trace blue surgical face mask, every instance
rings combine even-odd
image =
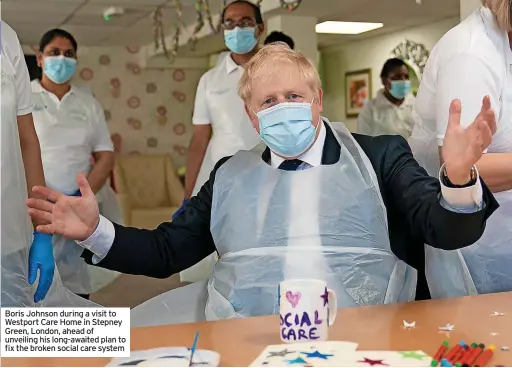
[[[49,56],[44,58],[44,66],[43,71],[46,76],[53,82],[57,84],[61,84],[65,83],[71,79],[75,72],[77,63],[76,59],[66,57],[62,56]]]
[[[404,99],[406,95],[410,92],[411,88],[411,84],[409,80],[392,80],[391,83],[391,87],[390,91],[389,91],[392,96],[397,99],[400,100]]]
[[[304,153],[314,142],[316,134],[316,129],[312,123],[312,112],[310,103],[285,102],[261,111],[256,114],[259,120],[260,136],[263,141],[272,151],[280,156],[287,158],[292,158],[297,157]]]
[[[243,28],[237,27],[232,30],[225,30],[224,33],[225,44],[233,53],[238,54],[244,54],[248,53],[253,50],[257,43],[258,42],[255,36],[256,28],[252,27]]]

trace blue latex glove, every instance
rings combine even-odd
[[[34,237],[29,254],[29,274],[28,279],[30,286],[36,281],[37,275],[37,271],[39,268],[39,282],[34,297],[34,302],[37,303],[43,300],[51,286],[54,274],[55,266],[52,242],[52,235],[43,234],[38,232],[34,232]]]
[[[181,207],[172,215],[172,220],[175,220],[178,215],[182,212],[190,200],[191,199],[185,199],[182,203]]]

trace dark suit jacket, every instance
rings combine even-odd
[[[445,209],[439,204],[440,184],[436,178],[430,177],[427,173],[414,159],[406,141],[401,136],[386,136],[372,137],[354,134],[354,137],[369,158],[377,176],[382,196],[387,209],[389,233],[391,247],[396,256],[418,270],[418,286],[416,299],[430,298],[425,278],[424,243],[445,250],[455,250],[472,244],[480,238],[484,230],[487,218],[498,208],[498,203],[482,181],[484,206],[481,211],[470,214],[455,213]],[[142,275],[159,278],[165,278],[193,266],[217,250],[210,231],[210,222],[212,195],[216,172],[220,166],[227,161],[229,157],[219,161],[210,176],[209,180],[202,188],[196,197],[192,198],[182,213],[171,223],[164,223],[154,230],[144,230],[124,227],[114,224],[116,234],[112,248],[98,266],[124,273]],[[330,128],[326,125],[327,131],[321,164],[329,165],[338,162],[340,153],[340,147]],[[267,147],[261,158],[266,162],[270,162],[270,152]],[[83,255],[87,262],[91,264],[92,253],[86,250]]]

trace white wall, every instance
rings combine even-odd
[[[322,50],[322,60],[324,91],[324,115],[332,121],[340,121],[345,122],[350,131],[356,131],[356,119],[347,119],[345,113],[345,73],[350,71],[371,68],[372,72],[372,92],[374,96],[381,87],[380,74],[383,64],[390,56],[391,51],[404,40],[408,39],[424,45],[430,51],[443,34],[460,22],[458,18],[452,18],[428,25],[404,30],[357,42],[353,42],[338,46],[332,47]]]

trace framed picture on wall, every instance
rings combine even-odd
[[[357,117],[365,104],[372,96],[371,75],[371,69],[366,69],[355,71],[345,73],[345,96],[346,116],[349,118],[353,118]]]

